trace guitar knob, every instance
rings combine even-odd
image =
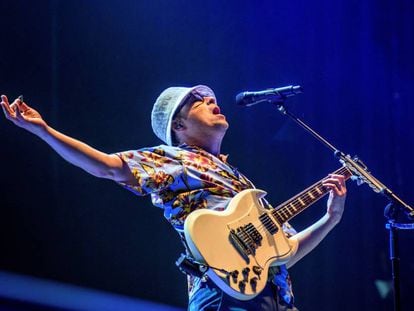
[[[253,271],[256,275],[260,276],[261,272],[262,272],[262,268],[258,266],[253,266]]]
[[[255,292],[256,290],[258,278],[256,277],[254,277],[250,279],[250,284],[253,291]]]
[[[235,270],[230,273],[232,278],[233,282],[237,282],[237,277],[238,279],[239,271],[237,270]]]
[[[238,283],[240,291],[243,292],[244,292],[244,291],[246,287],[246,281],[241,281]]]
[[[247,267],[243,269],[242,272],[243,275],[248,275],[250,271],[250,269],[251,268]]]
[[[235,270],[231,272],[232,277],[233,277],[237,278],[239,274],[239,271],[237,270]]]

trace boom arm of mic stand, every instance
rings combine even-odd
[[[376,178],[364,167],[359,164],[357,160],[352,159],[349,155],[345,156],[342,152],[337,156],[340,158],[340,162],[347,166],[352,172],[358,178],[363,182],[368,184],[372,188],[374,192],[379,193],[386,197],[391,201],[396,203],[403,208],[406,214],[412,219],[414,219],[414,210],[411,206],[406,203],[401,199],[387,187]]]
[[[289,117],[303,128],[329,149],[330,149],[334,152],[335,156],[339,158],[341,163],[347,166],[361,183],[367,183],[375,192],[383,195],[391,201],[396,203],[403,208],[407,215],[412,219],[414,219],[414,209],[395,194],[377,179],[368,171],[366,166],[361,163],[363,162],[356,158],[352,159],[349,155],[346,155],[335,147],[311,128],[301,120],[285,108],[284,101],[277,100],[275,103],[279,111],[283,114]]]

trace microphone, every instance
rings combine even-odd
[[[248,107],[262,102],[278,102],[282,101],[287,98],[303,92],[303,88],[298,85],[294,86],[290,85],[284,87],[268,89],[266,90],[254,92],[242,92],[236,95],[236,103],[239,105]]]

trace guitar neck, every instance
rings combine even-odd
[[[303,191],[287,201],[281,204],[271,211],[272,214],[279,223],[282,224],[291,219],[324,196],[330,191],[321,184],[326,178],[326,177],[312,185]],[[351,171],[346,167],[342,167],[339,169],[332,173],[342,175],[345,177],[345,180],[349,179],[352,175]]]

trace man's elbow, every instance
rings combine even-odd
[[[111,161],[109,165],[104,170],[100,172],[102,178],[110,179],[117,182],[125,183],[131,185],[136,185],[137,181],[135,177],[132,173],[130,168],[127,163],[117,156],[113,155],[112,157],[113,161]]]
[[[87,172],[99,178],[109,179],[111,180],[118,181],[122,182],[128,174],[128,173],[132,175],[126,163],[116,155],[107,155],[100,160],[100,164],[92,166],[89,170],[87,168]]]

